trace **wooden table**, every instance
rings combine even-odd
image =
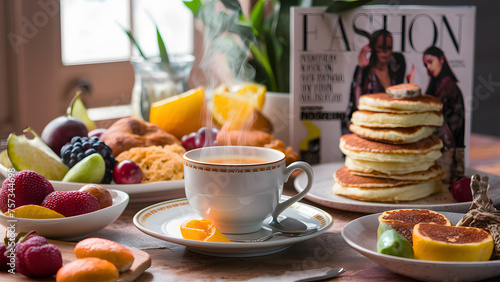
[[[134,248],[136,241],[147,240],[156,247],[142,248],[152,256],[152,266],[136,281],[244,281],[248,280],[263,281],[289,281],[293,271],[320,269],[327,267],[334,268],[344,267],[349,270],[336,279],[336,281],[412,281],[410,279],[391,272],[371,261],[350,248],[343,240],[340,233],[343,227],[349,222],[367,214],[349,212],[318,206],[330,213],[334,219],[334,225],[329,231],[313,239],[292,246],[286,250],[271,255],[249,258],[221,258],[202,255],[189,251],[183,246],[158,240],[142,233],[133,226],[132,219],[135,213],[141,209],[154,203],[130,203],[123,215],[113,224],[96,235],[117,241]],[[500,175],[500,138],[474,135],[471,141],[471,166],[485,172]],[[293,185],[286,185],[284,194],[294,194]],[[316,204],[306,200],[301,202],[316,206]]]
[[[349,270],[335,280],[338,281],[413,281],[408,278],[391,272],[380,266],[356,252],[347,245],[342,238],[340,232],[347,223],[366,214],[343,211],[319,206],[331,214],[334,219],[334,225],[329,231],[313,239],[296,244],[281,252],[265,256],[246,258],[221,258],[208,256],[195,253],[188,250],[183,246],[156,239],[145,234],[136,229],[132,222],[133,215],[141,209],[155,203],[130,203],[123,215],[114,223],[92,236],[107,238],[131,247],[143,249],[152,256],[152,266],[135,281],[244,281],[248,280],[259,281],[290,281],[294,271],[318,270],[326,267],[335,268],[343,267]],[[474,135],[471,141],[471,166],[487,173],[500,175],[500,138]],[[286,185],[284,194],[294,194],[293,185]],[[318,205],[303,199],[302,202],[312,205]],[[489,281],[497,281],[497,278]]]

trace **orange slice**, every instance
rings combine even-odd
[[[195,132],[202,127],[203,117],[203,112],[205,100],[204,89],[200,87],[172,97],[153,103],[150,112],[150,122],[158,126],[165,131],[175,136],[180,139],[184,136],[192,132]]]
[[[249,82],[247,83],[243,83],[235,86],[233,89],[234,92],[242,96],[247,97],[247,99],[251,100],[254,105],[261,111],[263,107],[265,102],[265,94],[267,89],[266,89],[265,85]]]
[[[404,237],[411,243],[413,241],[412,238],[413,227],[419,223],[433,223],[450,226],[451,225],[448,219],[443,215],[433,211],[422,209],[401,209],[395,210],[387,211],[380,215],[378,219],[379,221],[378,236],[388,228],[392,228]]]
[[[90,257],[95,257],[106,260],[110,262],[117,268],[119,272],[123,272],[128,270],[131,266],[134,260],[132,252],[127,248],[120,244],[110,240],[98,238],[89,238],[81,241],[76,245],[74,250],[75,254],[78,259]]]
[[[414,258],[417,259],[437,261],[485,261],[489,260],[492,254],[494,246],[493,239],[490,233],[482,229],[472,227],[454,226],[447,226],[425,223],[420,223],[414,226],[413,235],[413,240]]]
[[[222,126],[227,122],[233,123],[232,128],[238,128],[251,116],[254,109],[262,110],[265,100],[266,86],[254,83],[243,83],[232,87],[230,90],[225,84],[221,85],[214,90],[214,94],[209,104],[209,108],[216,122]]]
[[[47,208],[37,205],[25,205],[17,208],[9,212],[6,212],[5,215],[8,216],[12,215],[17,218],[43,219],[62,218],[66,217],[65,216],[57,212]]]
[[[232,242],[228,238],[221,233],[217,227],[215,227],[211,221],[206,219],[200,220],[189,220],[182,223],[180,228],[183,238],[187,239],[204,241],[209,242]]]
[[[115,281],[119,278],[119,273],[117,269],[113,264],[106,260],[94,257],[78,259],[66,264],[58,270],[56,277],[56,282],[68,282],[111,281]]]

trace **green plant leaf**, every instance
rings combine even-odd
[[[268,58],[256,45],[252,44],[249,47],[256,60],[260,63],[266,72],[269,78],[269,90],[272,91],[277,91],[276,79],[272,68]]]
[[[216,11],[215,7],[216,1],[211,1],[204,4],[198,15],[205,25],[204,38],[205,41],[209,41],[213,40],[227,31],[227,27],[233,19],[227,14],[222,12]]]
[[[197,17],[200,10],[202,6],[201,0],[184,0],[183,2],[192,12],[195,17]]]
[[[267,47],[270,60],[275,76],[277,88],[277,92],[289,92],[289,74],[290,70],[289,61],[290,37],[290,7],[301,5],[302,1],[298,0],[283,0],[281,1],[273,1],[272,14],[267,22],[266,41],[270,43]]]
[[[327,6],[332,3],[332,0],[312,0],[311,6]]]
[[[163,64],[163,65],[167,67],[167,71],[171,70],[169,65],[170,63],[168,53],[166,47],[166,46],[159,30],[158,24],[156,22],[153,17],[150,13],[147,13],[154,25],[156,30],[158,46],[161,60]]]
[[[127,35],[131,42],[132,42],[139,52],[142,58],[143,57],[146,61],[147,59],[147,58],[140,47],[138,43],[135,39],[133,35],[132,35],[130,31],[125,28],[118,23],[118,24],[124,31]]]
[[[341,13],[361,6],[370,2],[372,1],[370,0],[333,0],[327,8],[326,11],[328,13]]]
[[[159,30],[158,25],[157,27],[155,23],[157,36],[159,50],[160,52],[160,56],[163,63],[169,64],[169,58],[166,47]]]
[[[248,47],[240,42],[241,41],[230,35],[226,35],[221,37],[214,41],[211,50],[220,52],[225,55],[227,65],[233,76],[236,81],[244,81],[253,80],[255,76],[255,70],[249,63],[248,51]]]
[[[237,11],[233,11],[227,12],[219,12],[217,16],[215,17],[211,14],[204,15],[206,26],[208,22],[210,36],[213,37],[220,36],[226,33],[226,32],[230,32],[238,36],[243,42],[250,41],[255,42],[256,39],[253,27],[245,21],[240,20],[240,16]]]
[[[232,0],[220,0],[226,8],[236,11],[240,14],[242,13],[242,8],[239,2],[240,1]]]
[[[251,12],[250,13],[250,23],[255,30],[257,31],[257,35],[262,34],[263,32],[264,12],[264,4],[267,0],[259,0],[254,6]]]
[[[254,33],[254,29],[249,25],[243,22],[238,22],[240,23],[235,23],[231,25],[228,27],[228,31],[233,33],[237,35],[244,41],[250,41],[255,42],[256,38]]]
[[[269,60],[269,63],[274,71],[273,72],[274,82],[275,88],[273,89],[270,82],[267,84],[269,88],[268,90],[270,91],[285,92],[282,88],[278,86],[276,81],[279,76],[280,69],[283,67],[279,63],[281,60],[283,52],[283,47],[279,41],[275,36],[273,29],[267,28],[265,31],[265,36],[266,48]]]

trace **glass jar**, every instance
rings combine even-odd
[[[143,119],[149,121],[150,110],[152,103],[171,97],[184,92],[188,90],[188,82],[195,59],[193,55],[170,55],[170,64],[164,64],[159,57],[155,57],[145,60],[141,57],[131,59],[135,74],[135,80],[131,100],[133,115]]]

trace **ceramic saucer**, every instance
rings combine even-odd
[[[315,237],[330,229],[333,224],[333,219],[330,214],[318,208],[302,203],[295,203],[283,212],[282,216],[297,218],[305,223],[310,228],[318,227],[318,231],[312,234],[300,237],[290,237],[278,236],[268,241],[257,243],[236,243],[208,242],[184,239],[181,234],[180,229],[180,224],[186,220],[201,219],[190,206],[186,198],[162,202],[145,208],[135,215],[133,221],[136,227],[147,234],[160,239],[185,246],[192,251],[203,254],[212,256],[229,257],[246,257],[266,255],[281,251],[296,243],[304,241]],[[262,229],[257,232],[247,234],[227,235],[229,239],[247,240],[256,239],[271,233],[272,232],[268,224],[271,220],[270,216],[263,223]]]

